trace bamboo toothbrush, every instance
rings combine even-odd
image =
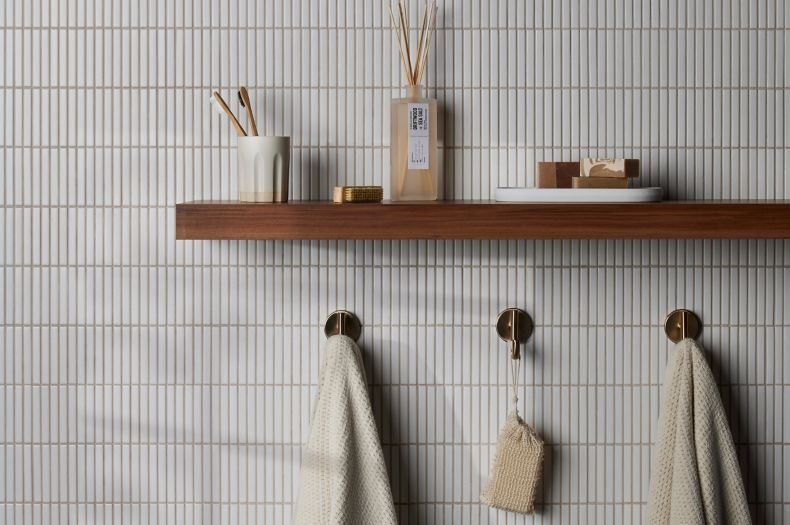
[[[258,132],[253,112],[248,93],[246,87],[242,86],[238,92],[238,98],[241,106],[245,108],[247,116],[251,136],[258,136]]]
[[[222,114],[223,113],[227,115],[237,132],[238,136],[247,136],[245,131],[218,91],[214,91],[210,100],[218,113]]]

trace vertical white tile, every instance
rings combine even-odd
[[[71,6],[16,1],[0,7],[0,45],[8,58],[0,69],[2,167],[10,176],[0,186],[3,232],[2,319],[0,460],[5,521],[70,518],[74,521],[210,520],[288,522],[320,364],[321,321],[335,307],[353,308],[362,318],[371,391],[402,516],[446,523],[507,520],[477,502],[508,401],[501,344],[490,330],[495,313],[507,306],[526,307],[537,324],[523,372],[522,407],[550,445],[543,499],[546,521],[641,521],[649,482],[649,460],[669,346],[661,335],[660,320],[673,307],[691,306],[703,315],[704,337],[733,420],[748,469],[762,479],[752,493],[761,517],[789,499],[779,481],[787,462],[784,444],[788,365],[781,355],[789,277],[783,269],[785,243],[455,242],[286,243],[172,242],[172,203],[193,198],[234,198],[235,144],[229,129],[203,105],[209,89],[248,85],[262,131],[293,137],[293,194],[302,198],[327,199],[334,183],[387,184],[390,99],[401,78],[391,33],[380,6],[359,1],[328,4],[236,1],[224,8],[210,1],[120,6],[105,1]],[[786,198],[787,130],[784,123],[787,9],[781,1],[750,5],[606,2],[456,2],[442,3],[428,78],[444,108],[445,197],[485,199],[496,186],[534,184],[536,161],[594,154],[640,156],[644,183],[664,186],[670,198]]]

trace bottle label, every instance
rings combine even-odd
[[[414,103],[408,103],[408,170],[427,170],[429,167],[429,131],[428,104]]]

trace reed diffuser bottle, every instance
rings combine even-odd
[[[416,51],[416,61],[412,64],[408,20],[403,2],[399,2],[397,20],[390,7],[391,24],[398,44],[402,64],[407,82],[406,97],[392,100],[391,109],[390,182],[390,198],[394,201],[436,200],[438,193],[437,102],[435,98],[423,97],[421,83],[425,68],[436,15],[436,4],[425,8]]]

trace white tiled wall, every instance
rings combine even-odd
[[[335,183],[385,184],[388,180],[388,105],[400,84],[397,56],[378,1],[105,1],[11,0],[0,3],[0,260],[0,503],[0,523],[288,523],[322,354],[322,321],[335,308],[351,308],[364,322],[362,345],[397,506],[403,523],[638,523],[644,514],[661,384],[670,347],[660,327],[665,314],[676,307],[692,307],[705,321],[702,336],[734,430],[755,521],[781,523],[790,519],[790,372],[783,342],[790,337],[790,244],[780,241],[520,242],[175,242],[173,204],[192,199],[236,197],[234,137],[226,120],[209,111],[209,89],[248,85],[262,131],[293,136],[293,198],[326,199]],[[759,199],[790,197],[790,93],[787,74],[790,10],[783,1],[544,1],[441,1],[427,84],[442,106],[446,198],[489,198],[497,185],[534,184],[534,161],[604,154],[642,158],[644,185],[662,185],[670,198]],[[510,305],[526,308],[537,322],[524,365],[523,410],[549,445],[537,517],[526,519],[480,506],[478,496],[506,410],[507,354],[492,329],[497,312]]]

